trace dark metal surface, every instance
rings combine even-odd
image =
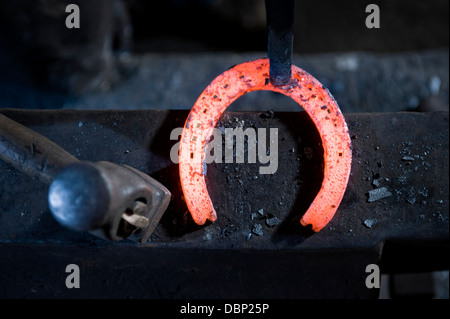
[[[140,244],[127,240],[119,242],[104,241],[88,233],[66,230],[55,221],[48,210],[46,198],[48,189],[44,184],[21,173],[6,163],[0,162],[0,274],[0,296],[12,298],[83,297],[136,297],[193,298],[198,297],[249,298],[377,298],[378,290],[365,287],[365,265],[378,263],[383,271],[425,271],[448,269],[447,251],[449,247],[448,198],[448,113],[403,113],[345,114],[352,139],[354,160],[348,188],[337,213],[328,226],[317,234],[300,226],[299,219],[313,198],[321,182],[321,152],[320,141],[312,123],[304,112],[288,113],[226,112],[217,127],[279,128],[278,171],[272,175],[258,175],[259,164],[213,163],[208,165],[207,185],[218,216],[216,223],[198,226],[191,220],[181,196],[177,165],[170,160],[170,152],[177,141],[169,139],[172,130],[183,125],[188,111],[45,111],[1,110],[4,114],[48,137],[79,159],[93,161],[103,160],[131,166],[161,181],[172,192],[172,199],[149,243]],[[67,275],[64,270],[68,263],[79,264],[83,289],[67,289],[63,283]],[[391,195],[369,202],[371,190],[384,187]]]
[[[101,175],[100,171],[93,165],[87,162],[80,162],[65,168],[58,174],[49,187],[49,208],[55,218],[60,224],[74,230],[87,231],[104,226],[105,214],[109,211],[110,196],[107,185]]]
[[[294,35],[294,18],[295,0],[266,0],[265,3],[267,24],[268,42],[268,55],[270,62],[270,80],[276,87],[290,83]]]

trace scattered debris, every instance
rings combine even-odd
[[[439,211],[437,211],[438,222],[441,223],[448,223],[448,216],[447,216],[443,214]],[[436,216],[436,214],[433,214],[433,216]]]
[[[410,188],[408,191],[406,198],[406,202],[407,202],[412,205],[416,203],[416,197],[414,193],[414,188]]]
[[[380,181],[383,179],[379,178],[378,179],[374,179],[372,182],[372,185],[375,187],[379,187],[380,185]]]
[[[81,128],[83,126],[83,122],[81,121],[78,123],[78,127]]]
[[[259,236],[263,236],[264,235],[263,231],[262,226],[261,224],[255,224],[252,229],[252,233]]]
[[[253,220],[257,219],[261,219],[264,215],[264,211],[265,210],[261,209],[259,210],[255,213],[252,213],[251,215],[251,219]]]
[[[251,233],[248,233],[246,237],[246,239],[247,241],[251,239],[252,235]]]
[[[401,158],[403,159],[401,160],[406,161],[414,161],[414,157],[410,156],[405,156]]]
[[[270,214],[269,214],[266,219],[265,221],[267,226],[272,227],[273,227],[279,224],[280,222],[280,221],[277,217]]]
[[[386,198],[392,195],[392,194],[386,187],[382,187],[380,188],[374,189],[368,192],[369,195],[368,202],[373,202],[381,199]]]
[[[418,193],[424,197],[428,197],[428,188],[426,186],[422,186],[422,188],[421,188],[416,192]]]
[[[231,229],[235,226],[231,224],[228,229],[228,227],[223,228],[220,232],[221,235],[228,236],[232,234],[233,233],[233,229]]]
[[[404,184],[406,183],[407,179],[407,177],[402,175],[403,176],[398,177],[398,179],[397,179],[399,183]]]
[[[205,241],[209,241],[212,240],[213,237],[211,233],[207,232],[209,233],[206,233],[203,237],[203,238]]]
[[[382,180],[382,178],[381,178],[379,173],[377,173],[373,175],[372,180],[372,186],[376,187],[375,188],[380,186],[380,184]],[[368,177],[367,180],[370,180],[370,177]]]
[[[377,220],[372,218],[373,219],[366,219],[363,223],[367,228],[371,228],[373,226],[377,223]]]

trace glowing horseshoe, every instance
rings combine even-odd
[[[301,224],[305,226],[311,224],[314,231],[318,232],[332,219],[344,195],[350,174],[352,156],[351,143],[346,122],[335,100],[326,88],[312,76],[296,66],[292,66],[292,74],[291,81],[288,85],[279,87],[271,84],[269,78],[269,59],[259,59],[234,66],[213,80],[200,96],[191,110],[185,124],[181,138],[179,154],[179,169],[181,184],[187,206],[194,221],[199,225],[203,225],[208,219],[212,222],[218,218],[208,193],[205,181],[206,166],[204,162],[206,145],[218,120],[229,105],[243,94],[253,91],[262,90],[268,90],[280,93],[290,97],[302,106],[315,124],[320,134],[324,151],[324,179],[316,197],[300,220]]]

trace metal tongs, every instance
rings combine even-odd
[[[280,86],[287,85],[291,79],[291,71],[293,47],[293,33],[295,0],[265,0],[267,24],[268,42],[268,55],[270,63],[270,81],[275,86]]]

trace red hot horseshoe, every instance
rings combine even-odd
[[[311,75],[296,66],[292,66],[292,73],[291,82],[285,86],[274,86],[269,79],[269,59],[259,59],[234,66],[217,77],[210,84],[202,93],[191,110],[185,123],[181,137],[179,155],[179,170],[182,189],[187,206],[194,221],[199,225],[203,225],[207,220],[214,222],[217,218],[216,212],[211,201],[205,182],[205,151],[206,145],[219,119],[228,106],[245,93],[261,90],[269,90],[283,94],[291,98],[303,107],[315,124],[321,137],[324,153],[324,177],[320,190],[304,215],[300,219],[301,224],[305,226],[311,223],[313,231],[318,232],[333,218],[346,190],[350,174],[352,157],[351,142],[346,122],[337,103],[327,89]]]

